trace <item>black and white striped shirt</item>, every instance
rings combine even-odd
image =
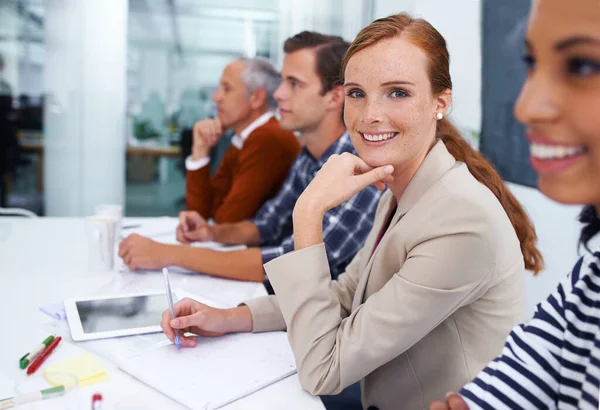
[[[581,258],[570,273],[547,299],[538,305],[535,315],[528,323],[515,327],[509,336],[502,353],[460,391],[471,409],[592,409],[599,410],[600,350],[600,251]]]

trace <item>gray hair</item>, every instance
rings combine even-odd
[[[246,65],[246,69],[242,75],[242,79],[247,88],[249,95],[260,88],[264,88],[267,94],[267,104],[270,109],[274,109],[277,108],[277,103],[273,96],[275,91],[281,83],[281,78],[280,74],[269,60],[263,57],[256,57],[252,58],[240,58]]]

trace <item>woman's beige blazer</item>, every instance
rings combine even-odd
[[[276,295],[244,302],[252,311],[254,332],[286,329],[296,359],[301,386],[313,394],[334,394],[360,380],[363,408],[396,409],[426,409],[431,401],[444,398],[447,391],[455,391],[465,384],[499,353],[511,328],[525,318],[525,269],[518,239],[504,210],[492,192],[474,178],[464,163],[455,161],[440,140],[431,150],[397,204],[390,191],[382,196],[371,232],[362,249],[338,280],[331,281],[324,244],[317,245],[279,257],[264,266]],[[391,217],[391,223],[371,257],[379,232]]]

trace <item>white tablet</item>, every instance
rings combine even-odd
[[[79,298],[67,300],[64,303],[72,339],[76,341],[80,341],[161,332],[160,323],[163,312],[169,308],[165,292],[152,293],[120,294],[97,297]],[[176,289],[172,295],[175,304],[179,299]]]

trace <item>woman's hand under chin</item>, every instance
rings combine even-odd
[[[392,173],[394,169],[392,165],[387,165],[375,168],[370,166],[357,156],[347,153],[339,155],[332,155],[315,176],[311,182],[298,199],[294,208],[293,218],[294,222],[294,238],[296,250],[322,242],[322,220],[327,211],[343,203],[368,186],[372,184],[380,190],[385,190],[387,182],[393,182]]]
[[[387,182],[393,182],[392,173],[394,169],[392,165],[388,165],[374,168],[365,163],[362,159],[349,153],[344,153],[340,155],[332,155],[319,171],[297,201],[295,211],[305,207],[311,208],[312,212],[324,215],[329,210],[341,204],[369,185],[373,184],[380,190],[385,190]]]

